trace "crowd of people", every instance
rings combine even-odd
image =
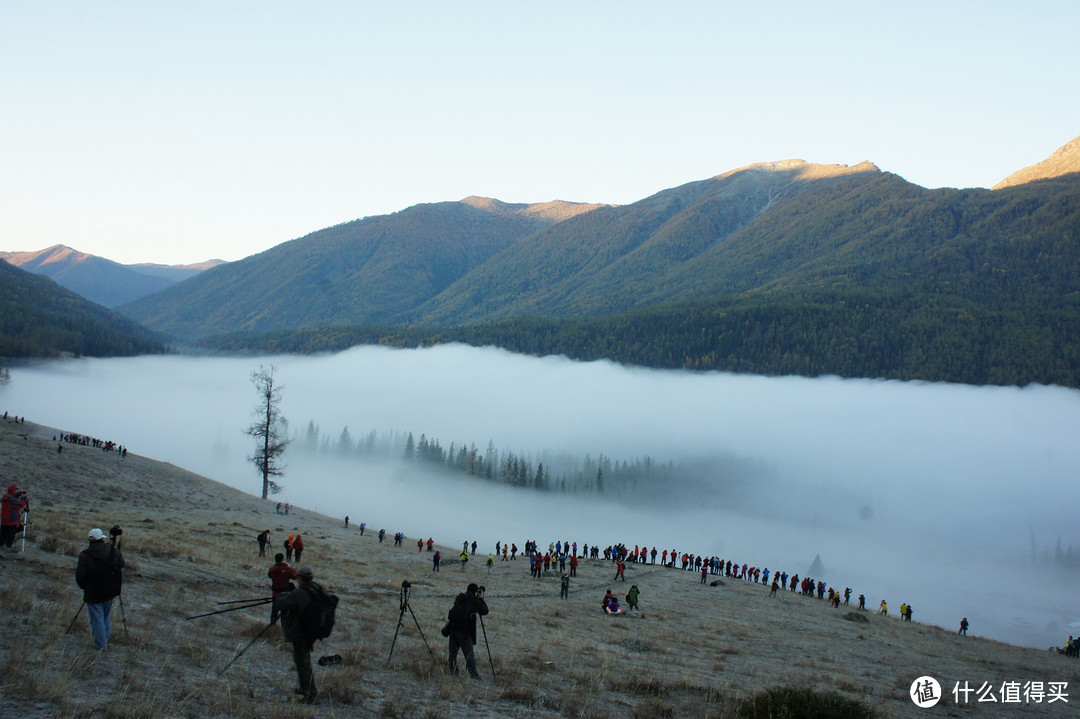
[[[127,457],[127,448],[111,440],[103,440],[86,435],[71,433],[62,433],[53,437],[53,441],[90,447],[92,448],[101,449],[106,452],[116,451],[121,458]]]

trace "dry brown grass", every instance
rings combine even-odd
[[[527,562],[498,563],[492,576],[481,566],[430,573],[429,555],[341,528],[339,521],[299,509],[287,517],[274,514],[273,505],[173,467],[132,455],[125,460],[89,448],[69,447],[57,458],[50,431],[27,425],[33,436],[28,448],[9,426],[0,425],[0,470],[33,493],[34,519],[25,553],[0,552],[5,640],[0,647],[0,685],[6,710],[28,719],[71,717],[126,719],[245,717],[670,717],[735,717],[741,703],[771,688],[801,688],[857,701],[886,717],[924,717],[908,698],[909,684],[926,673],[946,681],[1063,680],[1078,688],[1076,664],[1055,655],[872,616],[869,623],[848,622],[823,602],[788,594],[780,601],[766,599],[766,587],[735,582],[703,587],[692,572],[631,565],[626,571],[642,589],[642,612],[616,617],[601,615],[597,601],[609,584],[610,567],[585,561],[568,600],[559,600],[556,574],[538,581],[528,576]],[[308,546],[303,562],[316,568],[318,580],[342,597],[335,635],[318,645],[313,655],[340,654],[342,663],[315,669],[322,695],[316,708],[294,703],[291,649],[274,626],[220,677],[220,669],[267,626],[269,606],[188,621],[184,617],[221,608],[216,602],[268,596],[266,571],[273,557],[259,558],[254,536],[269,527],[276,547],[287,533],[302,532]],[[89,527],[123,526],[123,547],[127,561],[123,612],[113,606],[113,642],[104,654],[92,651],[85,613],[65,632],[82,601],[72,576]],[[487,585],[491,614],[485,621],[492,660],[482,637],[476,653],[484,681],[447,676],[441,625],[454,595],[474,580]],[[403,579],[412,582],[410,605],[429,646],[406,611],[391,658],[387,661],[399,614],[399,589]],[[1071,705],[1023,705],[1025,716],[1065,715]],[[978,714],[970,708],[952,706],[953,713]]]

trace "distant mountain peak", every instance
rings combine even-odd
[[[548,221],[557,222],[609,205],[590,203],[579,203],[557,200],[548,202],[531,204],[519,203],[508,203],[492,198],[472,196],[461,199],[460,203],[500,216],[509,216],[513,215],[534,218]]]
[[[85,253],[64,245],[58,244],[41,250],[29,252],[0,252],[0,260],[30,272],[47,276],[59,284],[92,301],[107,307],[114,307],[160,290],[174,283],[195,275],[221,261],[212,261],[185,266],[170,266],[149,264],[135,265],[123,265],[109,259]]]
[[[0,253],[0,258],[6,259],[9,263],[20,267],[27,264],[32,264],[36,267],[58,262],[68,263],[80,262],[94,257],[78,251],[65,245],[57,244],[42,250],[28,252],[24,251],[4,252]]]
[[[810,163],[800,159],[789,159],[780,161],[756,163],[721,174],[713,179],[723,179],[739,173],[750,171],[781,172],[793,174],[795,179],[804,180],[823,179],[867,172],[881,173],[881,169],[867,160],[851,166],[844,164],[822,164]]]
[[[1034,181],[1053,178],[1072,173],[1080,173],[1080,135],[1058,149],[1046,159],[1036,164],[1022,169],[1012,174],[991,188],[997,190],[1012,186],[1029,183]]]

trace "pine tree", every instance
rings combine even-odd
[[[347,427],[348,426],[344,426],[338,441],[337,449],[339,453],[346,454],[351,453],[354,449],[353,443]]]
[[[266,499],[270,493],[277,493],[282,486],[270,478],[284,474],[284,466],[280,460],[291,440],[286,437],[287,424],[280,411],[279,405],[284,385],[276,384],[275,373],[277,368],[272,365],[268,368],[261,366],[251,373],[251,379],[260,397],[260,401],[255,408],[256,421],[246,429],[246,433],[257,440],[255,454],[247,459],[258,467],[262,477],[262,498]]]

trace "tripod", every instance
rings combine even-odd
[[[79,616],[82,610],[86,605],[85,601],[80,604],[80,606],[66,630],[65,633],[70,633],[70,632]]]
[[[275,622],[270,622],[238,653],[218,672],[218,678],[235,662],[259,639],[266,633]]]
[[[22,536],[20,553],[24,553],[25,549],[27,530],[28,525],[31,523],[29,506],[27,504],[22,511]]]
[[[416,616],[409,603],[409,596],[411,585],[408,581],[402,581],[399,600],[400,604],[400,610],[399,617],[394,637],[387,660],[387,666],[389,665],[400,629],[403,627],[403,619],[405,611],[408,610],[431,656],[433,663],[437,664],[435,657],[428,643]]]
[[[241,610],[257,606],[261,606],[270,604],[274,601],[271,597],[266,599],[246,600],[238,600],[234,602],[221,602],[218,604],[223,604],[244,603],[243,606],[238,606],[219,610],[193,616],[185,617],[185,620],[189,620]]]
[[[118,525],[114,525],[110,530],[111,542],[114,549],[119,550],[119,547],[117,542],[118,537],[122,535],[122,531]],[[118,593],[117,597],[119,604],[125,638],[127,637],[127,630],[126,617],[122,595]]]
[[[487,652],[489,659],[489,664],[492,671],[493,679],[497,679],[490,650],[490,646],[486,632],[486,627],[485,627],[482,615],[477,614],[476,616],[480,619],[481,626]]]

